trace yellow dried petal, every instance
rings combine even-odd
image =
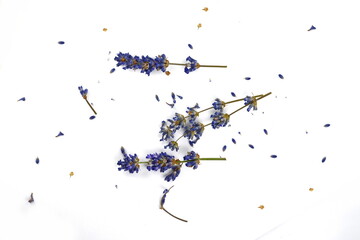
[[[264,205],[261,205],[257,208],[264,209]]]
[[[207,12],[208,10],[208,8],[206,7],[202,9],[203,11]]]
[[[166,71],[165,73],[168,77],[171,73],[169,71]]]
[[[309,191],[314,191],[314,188],[309,188]]]
[[[107,28],[103,28],[103,30],[105,33],[108,29]]]

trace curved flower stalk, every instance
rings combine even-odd
[[[194,146],[201,137],[204,131],[207,126],[211,125],[213,129],[216,129],[227,126],[230,120],[230,117],[242,109],[247,107],[247,111],[253,110],[257,110],[257,102],[261,99],[271,94],[271,92],[263,95],[249,96],[239,99],[227,102],[221,101],[220,99],[216,98],[211,107],[198,111],[199,105],[197,104],[193,107],[188,107],[186,112],[187,114],[186,116],[176,113],[172,119],[167,119],[167,121],[162,121],[160,132],[158,132],[162,134],[160,141],[169,141],[167,145],[164,146],[165,149],[168,148],[172,151],[179,151],[179,146],[178,141],[182,138],[187,138],[190,146]],[[244,101],[244,105],[230,114],[224,113],[224,109],[230,104],[240,101]],[[211,122],[207,124],[201,123],[198,119],[200,113],[204,112],[210,110],[215,110],[210,116]],[[180,128],[182,131],[182,135],[175,140],[175,135]]]
[[[168,189],[166,189],[163,191],[163,195],[160,201],[160,209],[163,210],[171,216],[179,220],[184,222],[188,222],[187,220],[180,218],[174,215],[165,209],[164,206],[165,200],[167,195],[173,187],[173,186]]]
[[[183,160],[180,160],[171,155],[170,155],[165,152],[156,153],[148,154],[146,157],[147,161],[142,161],[138,158],[137,154],[127,154],[124,148],[121,146],[121,152],[123,156],[123,159],[117,162],[118,168],[119,171],[123,170],[132,173],[138,173],[140,169],[140,164],[145,164],[147,171],[158,171],[166,173],[166,175],[164,180],[169,182],[175,180],[179,175],[181,171],[183,164],[187,167],[197,169],[201,161],[218,160],[226,160],[226,158],[200,158],[199,154],[198,154],[193,151],[189,152],[184,156],[183,155]]]
[[[188,74],[189,73],[194,71],[201,67],[212,67],[225,68],[228,66],[212,65],[203,65],[199,64],[196,60],[191,57],[190,56],[186,58],[186,63],[170,63],[165,54],[158,55],[154,58],[147,56],[133,56],[128,53],[119,52],[114,59],[117,63],[116,67],[122,66],[122,69],[127,70],[127,69],[140,70],[141,73],[145,73],[149,76],[154,71],[160,71],[164,72],[168,75],[171,73],[166,69],[171,65],[176,65],[184,67],[184,72]],[[115,67],[109,72],[112,73],[115,71]]]

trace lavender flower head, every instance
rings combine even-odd
[[[178,143],[175,141],[171,141],[167,144],[169,145],[164,146],[165,149],[168,148],[173,151],[175,150],[178,151],[179,149]]]
[[[217,111],[218,112],[216,112],[210,116],[213,119],[211,124],[214,130],[221,127],[225,127],[228,123],[230,118],[230,115],[222,113]]]
[[[173,181],[179,176],[181,168],[181,166],[177,165],[178,166],[173,166],[172,169],[171,173],[169,174],[165,177],[165,181],[169,181],[167,182]]]
[[[87,99],[88,89],[84,89],[82,88],[84,87],[80,86],[78,88],[80,92],[80,93],[84,99]]]
[[[161,124],[160,132],[158,132],[162,134],[162,139],[161,137],[160,141],[165,141],[169,139],[174,138],[174,135],[175,131],[168,126],[165,121],[162,121],[162,126]]]
[[[147,154],[146,158],[149,159],[147,169],[150,171],[156,171],[160,170],[160,172],[164,172],[169,169],[179,164],[181,162],[180,161],[175,159],[175,157],[167,154],[168,153],[162,152],[160,153]]]
[[[198,109],[200,108],[197,102],[196,105],[193,107],[187,107],[188,110],[186,112],[188,115],[190,119],[189,122],[192,123],[196,120],[195,119],[199,116],[199,113],[194,109]]]
[[[131,173],[138,172],[140,167],[139,162],[139,158],[138,160],[137,154],[132,155],[130,154],[128,155],[123,147],[121,147],[121,151],[124,157],[124,159],[123,160],[119,160],[117,164],[119,166],[118,170],[121,171],[121,170],[128,171]]]
[[[200,163],[199,157],[200,158],[199,154],[198,154],[193,151],[189,152],[182,158],[186,161],[189,161],[184,164],[188,167],[192,167],[194,170],[198,168],[198,166]]]
[[[253,110],[257,110],[257,101],[255,97],[252,97],[248,96],[244,98],[244,105],[248,105],[249,104],[248,108],[247,109],[248,113],[253,107]]]
[[[189,56],[186,59],[187,62],[185,67],[184,70],[186,74],[190,74],[189,73],[194,71],[198,69],[200,66],[201,65],[197,62],[198,61],[194,59]]]
[[[203,133],[205,127],[202,123],[198,122],[194,122],[189,125],[185,127],[184,137],[189,139],[189,144],[192,146],[199,140]],[[192,139],[196,138],[195,139],[195,140]]]
[[[134,57],[128,53],[124,53],[120,52],[115,56],[114,60],[117,61],[117,67],[121,66],[125,70],[127,69],[140,70],[141,73],[145,73],[149,76],[155,70],[165,72],[167,67],[169,66],[169,62],[166,58],[165,54],[160,55],[154,58],[152,58],[148,56],[134,56]]]
[[[226,104],[218,98],[216,98],[214,103],[212,104],[214,109],[217,110],[218,110],[222,111]]]

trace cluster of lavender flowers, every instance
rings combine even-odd
[[[159,55],[154,58],[147,56],[133,56],[128,53],[119,52],[113,59],[117,62],[116,67],[122,66],[122,69],[127,70],[127,69],[140,70],[141,73],[145,73],[149,76],[155,70],[164,72],[169,76],[170,72],[166,70],[169,65],[175,65],[184,66],[184,72],[187,74],[196,70],[200,67],[219,67],[226,68],[226,66],[205,65],[201,65],[194,59],[190,56],[186,58],[186,63],[172,63],[168,61],[166,55],[164,54]],[[115,72],[115,68],[112,68],[110,72],[111,73]]]
[[[165,181],[173,181],[179,176],[182,165],[185,163],[185,166],[190,167],[196,170],[201,159],[199,155],[193,151],[189,152],[183,157],[183,161],[175,158],[175,157],[164,152],[149,154],[146,157],[147,161],[141,162],[137,155],[137,154],[132,155],[127,153],[123,147],[121,147],[121,152],[123,156],[123,159],[117,162],[118,168],[119,171],[123,170],[132,173],[138,173],[140,168],[140,164],[146,164],[147,170],[152,171],[169,172],[165,177]]]
[[[167,121],[162,121],[160,129],[161,137],[160,141],[168,141],[168,144],[164,146],[165,149],[168,148],[173,151],[179,151],[179,146],[178,142],[182,137],[187,138],[190,146],[193,147],[201,137],[204,131],[207,126],[211,125],[213,129],[218,129],[227,126],[230,120],[230,116],[234,114],[240,110],[246,107],[248,112],[252,109],[257,111],[257,101],[262,98],[267,96],[272,93],[265,94],[267,95],[250,96],[232,101],[228,102],[221,101],[219,98],[216,98],[211,107],[207,108],[203,110],[199,111],[197,110],[200,108],[198,104],[192,107],[188,107],[186,112],[187,116],[177,113],[175,115],[172,119],[167,119]],[[244,106],[229,114],[223,112],[226,106],[231,103],[239,102],[240,101],[244,101]],[[213,112],[210,116],[211,122],[205,125],[198,120],[199,114],[209,110],[213,110]],[[175,141],[175,135],[179,129],[183,130],[181,136]]]
[[[161,137],[160,141],[169,141],[165,148],[168,148],[172,151],[178,151],[179,149],[178,141],[183,137],[188,139],[190,146],[194,146],[201,137],[206,126],[210,125],[215,129],[226,126],[228,123],[231,115],[246,107],[248,111],[252,110],[257,110],[257,101],[271,94],[270,92],[269,94],[254,96],[252,97],[248,96],[244,98],[228,102],[224,102],[217,98],[212,105],[213,106],[198,112],[199,107],[200,108],[198,104],[192,107],[187,107],[187,117],[176,112],[173,118],[162,122],[160,129]],[[146,157],[147,161],[140,161],[136,153],[132,155],[126,153],[125,149],[121,146],[121,152],[123,156],[123,159],[118,161],[117,166],[119,171],[123,170],[132,173],[138,172],[141,164],[145,164],[148,171],[159,171],[163,173],[166,172],[165,181],[174,181],[180,174],[182,166],[185,164],[185,166],[196,170],[201,160],[226,160],[226,158],[200,158],[199,154],[193,151],[187,152],[181,161],[174,156],[164,152],[148,154]],[[213,108],[214,112],[210,117],[213,121],[206,125],[205,125],[198,120],[199,114]],[[234,103],[234,102],[244,101],[244,106],[229,114],[224,113],[224,109],[227,104]],[[177,140],[173,140],[176,132],[181,129],[183,133]]]

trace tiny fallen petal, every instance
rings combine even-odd
[[[254,146],[251,144],[248,145],[248,146],[253,149],[254,149]]]
[[[247,80],[251,80],[251,77],[246,77],[243,79]]]
[[[264,128],[264,132],[267,136],[268,135],[268,131],[265,129]]]
[[[63,41],[58,41],[58,44],[62,45],[66,43]]]
[[[236,144],[236,140],[233,138],[232,137],[232,141],[235,145]]]
[[[26,99],[27,98],[23,97],[18,100],[16,101],[25,101]]]
[[[284,79],[283,75],[282,74],[278,74],[278,75],[280,79]]]
[[[95,119],[95,116],[94,115],[90,116],[89,120],[90,119],[91,120]]]
[[[60,131],[56,137],[59,137],[65,135]]]
[[[193,49],[193,46],[190,44],[188,44],[188,47],[191,49]]]
[[[179,95],[176,96],[180,99],[183,99],[183,97]]]
[[[159,102],[160,100],[158,96],[159,95],[155,95],[156,100]]]
[[[116,72],[114,71],[117,69],[113,68],[110,70],[110,73]]]
[[[225,144],[222,149],[222,151],[224,151],[228,148],[227,147]]]
[[[330,126],[330,124],[325,124],[324,127],[326,127],[326,128]]]
[[[233,92],[231,92],[231,95],[234,97],[236,97],[236,94]]]
[[[322,164],[323,163],[326,161],[326,157],[325,156],[322,160]]]
[[[39,165],[39,158],[37,157],[35,161],[37,165],[38,163]]]
[[[271,155],[271,158],[277,158],[277,155]]]

